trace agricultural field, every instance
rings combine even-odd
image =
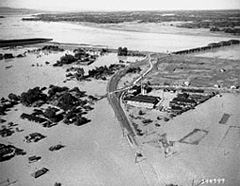
[[[170,55],[166,58],[159,58],[155,68],[148,77],[145,78],[144,82],[148,82],[148,80],[151,84],[164,85],[185,85],[186,81],[190,86],[197,87],[212,87],[215,85],[222,87],[239,86],[239,77],[240,71],[239,60],[234,60],[211,58],[202,57],[184,56],[179,56]]]

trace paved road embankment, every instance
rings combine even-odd
[[[118,83],[122,76],[123,76],[126,74],[127,68],[119,70],[116,74],[113,75],[113,76],[108,83],[107,90],[107,96],[108,100],[112,107],[115,113],[115,114],[121,125],[122,130],[125,131],[126,128],[126,130],[131,137],[135,144],[137,144],[135,138],[135,134],[128,119],[123,110],[121,106],[121,97],[124,92],[125,91],[130,88],[138,82],[144,77],[152,70],[153,66],[151,62],[151,58],[149,54],[148,57],[148,61],[150,65],[149,69],[144,73],[140,75],[138,79],[133,82],[132,85],[129,86],[122,89],[117,90]]]

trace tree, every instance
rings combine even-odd
[[[56,109],[51,107],[49,107],[45,110],[44,115],[45,116],[50,119],[54,118],[55,116],[56,118]]]
[[[118,55],[121,56],[127,56],[128,52],[128,51],[127,47],[121,48],[123,47],[119,47],[118,50]]]
[[[119,47],[118,50],[118,55],[120,56],[122,51],[122,47]]]
[[[55,182],[54,186],[62,186],[62,184],[58,182]]]
[[[73,55],[65,54],[65,56],[63,56],[60,58],[60,62],[63,64],[70,64],[76,61],[77,60]]]
[[[45,101],[46,101],[47,97],[47,95],[43,93],[42,92],[39,87],[34,87],[36,88],[30,89],[26,92],[24,92],[21,94],[20,101],[23,105],[28,106],[29,106],[33,103],[40,100]]]

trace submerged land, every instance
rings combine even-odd
[[[123,46],[116,48],[87,46],[82,44],[71,44],[51,42],[22,46],[18,43],[13,46],[0,49],[1,91],[0,117],[1,127],[1,144],[0,148],[1,180],[0,184],[5,185],[137,185],[156,185],[169,186],[192,185],[206,185],[219,184],[233,186],[239,184],[239,127],[240,115],[238,107],[239,103],[240,70],[239,61],[239,39],[235,33],[234,39],[224,40],[218,43],[205,43],[198,47],[165,53],[146,51],[136,51]],[[132,21],[138,26],[142,24],[153,24],[165,21],[171,24],[171,21],[190,21],[184,19],[191,18],[192,28],[198,22],[197,27],[203,27],[208,29],[213,26],[238,28],[239,11],[229,11],[171,12],[142,12],[90,13],[54,14],[40,14],[27,21],[65,21],[88,22],[96,24],[127,24]],[[209,18],[209,25],[204,26],[207,18]],[[217,19],[222,18],[220,23],[214,23]],[[232,25],[224,24],[230,20]],[[213,34],[205,30],[206,35]]]

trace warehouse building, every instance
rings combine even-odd
[[[145,95],[136,95],[138,96],[125,97],[125,99],[124,99],[127,103],[127,104],[138,107],[153,108],[158,104],[161,99],[160,98],[160,97],[151,96]]]

